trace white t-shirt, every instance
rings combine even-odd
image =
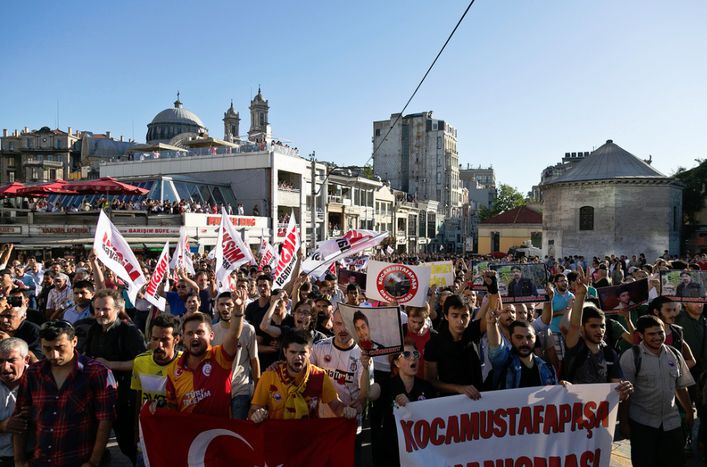
[[[336,346],[334,342],[334,336],[314,343],[310,358],[311,363],[325,370],[333,382],[340,399],[345,405],[349,405],[359,397],[360,391],[360,380],[363,369],[361,362],[361,349],[355,342],[351,347],[343,349]],[[326,404],[320,404],[319,415],[323,418],[337,417]],[[371,384],[373,377],[373,363],[371,359],[369,367],[369,375]]]

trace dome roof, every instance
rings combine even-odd
[[[198,116],[192,112],[184,108],[178,98],[174,103],[174,107],[166,109],[158,113],[153,119],[151,123],[154,124],[176,124],[195,125],[202,128],[205,128],[204,124]]]
[[[648,164],[617,145],[610,139],[605,144],[599,147],[583,160],[579,162],[567,172],[555,179],[548,181],[546,185],[561,183],[598,180],[626,179],[668,178]]]

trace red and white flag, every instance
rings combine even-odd
[[[187,232],[186,226],[182,226],[180,229],[180,238],[169,266],[173,269],[185,269],[189,274],[193,275],[195,274]]]
[[[347,231],[342,237],[326,240],[318,243],[316,250],[309,255],[303,262],[301,268],[302,272],[308,273],[310,276],[317,277],[325,272],[327,267],[332,263],[353,255],[366,249],[371,248],[379,244],[388,236],[388,232],[378,232],[370,230],[359,229]]]
[[[161,296],[158,291],[160,286],[169,275],[169,242],[166,242],[162,252],[159,258],[152,274],[151,279],[146,288],[145,295],[145,299],[159,309],[159,310],[164,311],[166,302],[165,298]]]
[[[290,217],[285,237],[274,274],[274,288],[281,288],[288,283],[291,278],[297,259],[297,253],[300,248],[300,240],[295,221],[295,215],[293,211]]]
[[[215,271],[219,292],[230,291],[230,284],[227,279],[231,272],[235,270],[243,264],[247,263],[253,260],[253,256],[249,247],[246,245],[241,236],[234,228],[225,209],[222,208],[222,217],[215,250],[215,256],[216,260]]]
[[[278,258],[278,254],[276,249],[269,243],[267,239],[261,237],[261,242],[259,254],[260,258],[258,265],[258,269],[262,270],[264,266],[268,265],[272,268],[277,262]]]
[[[150,414],[148,408],[144,405],[140,418],[141,441],[146,464],[150,467],[189,467],[194,466],[211,467],[253,466],[290,467],[297,466],[320,467],[354,467],[356,421],[339,418],[295,420],[267,420],[259,424],[233,419],[182,413],[166,409],[157,409],[156,414]],[[306,442],[302,437],[306,433]]]
[[[97,225],[96,230],[93,247],[96,253],[97,258],[109,269],[113,271],[128,287],[128,295],[131,302],[135,303],[137,294],[140,289],[146,282],[141,266],[127,242],[105,213],[101,211]]]

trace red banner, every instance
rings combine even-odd
[[[263,466],[354,467],[356,421],[339,418],[302,420],[269,420],[257,425],[251,422],[179,413],[171,410],[160,409],[153,415],[144,407],[140,417],[140,421],[146,464],[151,467],[202,466],[206,467]]]

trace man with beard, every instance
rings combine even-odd
[[[231,382],[231,418],[245,420],[250,406],[250,401],[254,387],[260,378],[261,371],[258,356],[258,345],[254,328],[250,323],[244,322],[242,331],[238,340],[240,349],[239,360],[234,361]],[[213,327],[214,332],[213,345],[223,344],[224,340],[228,334],[231,325],[235,303],[232,292],[223,292],[216,298],[216,310],[219,320]]]
[[[26,417],[19,415],[13,416],[18,387],[21,379],[29,363],[29,351],[27,345],[23,340],[15,338],[10,338],[0,341],[0,467],[14,467],[14,462],[12,440],[12,432],[22,433],[26,430],[28,422]]]
[[[575,384],[614,383],[620,383],[615,389],[619,392],[621,401],[626,400],[633,391],[632,383],[623,380],[623,375],[616,352],[603,341],[606,330],[606,321],[604,313],[591,303],[584,301],[588,293],[588,286],[580,281],[576,286],[575,299],[570,320],[569,328],[566,338],[566,354],[563,363],[563,379]]]
[[[676,295],[680,297],[701,298],[705,298],[705,293],[699,277],[701,274],[697,271],[698,281],[694,280],[689,270],[686,270],[680,273],[680,280],[681,280],[676,289]]]
[[[567,322],[574,298],[574,294],[569,290],[567,277],[563,274],[558,274],[553,277],[553,281],[555,288],[553,298],[551,303],[552,311],[552,318],[550,324],[550,329],[554,343],[557,358],[561,361],[564,357],[565,346],[564,341],[564,335],[567,331]]]
[[[157,406],[164,406],[166,402],[166,391],[167,369],[171,362],[180,356],[181,352],[176,352],[176,346],[180,340],[180,326],[179,319],[168,313],[164,313],[159,315],[151,321],[151,325],[149,350],[137,356],[134,361],[131,382],[131,389],[136,391],[136,420],[143,404],[155,401]],[[144,465],[141,452],[138,446],[138,465]]]
[[[509,325],[510,343],[501,341],[501,335],[498,324],[498,315],[493,309],[493,302],[491,308],[486,315],[487,325],[487,334],[489,345],[489,356],[493,369],[493,382],[492,387],[496,389],[507,389],[558,384],[554,368],[533,353],[536,338],[534,329],[531,324],[525,321],[514,321]]]
[[[534,286],[531,279],[522,277],[522,271],[520,266],[515,265],[511,267],[513,278],[510,282],[509,281],[507,295],[510,297],[524,297],[536,295]]]
[[[260,423],[267,419],[291,419],[318,418],[319,404],[325,404],[338,417],[350,419],[357,417],[357,410],[340,401],[333,383],[324,370],[310,363],[310,357],[312,345],[311,335],[304,330],[290,332],[283,337],[282,344],[286,361],[280,362],[271,370],[264,372],[255,390],[249,415],[251,422]]]
[[[113,427],[121,451],[135,464],[137,452],[135,441],[135,401],[130,389],[134,358],[145,351],[145,343],[142,333],[133,325],[123,321],[118,318],[119,313],[124,312],[125,302],[118,291],[111,289],[102,289],[95,294],[93,304],[96,320],[89,329],[86,338],[86,355],[94,358],[112,370],[118,385],[117,417]]]
[[[183,323],[183,331],[185,351],[181,357],[174,360],[168,369],[167,394],[168,407],[184,412],[228,418],[230,414],[231,404],[231,379],[233,363],[237,356],[239,338],[243,327],[244,306],[245,292],[239,291],[235,293],[234,310],[231,315],[230,324],[223,338],[223,344],[211,346],[214,335],[210,317],[204,313],[198,312],[186,318]]]

